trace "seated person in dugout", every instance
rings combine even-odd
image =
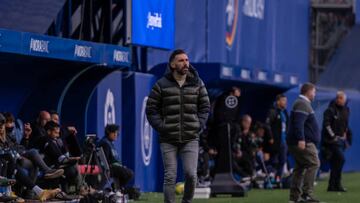
[[[28,149],[20,144],[17,143],[13,136],[13,129],[15,118],[11,113],[7,112],[4,117],[5,117],[5,125],[6,135],[4,139],[2,140],[1,145],[6,148],[17,152],[20,157],[18,161],[21,166],[29,170],[29,174],[32,179],[36,180],[38,172],[38,168],[43,174],[43,179],[50,179],[57,178],[63,175],[64,170],[60,169],[53,169],[48,166],[43,160],[40,154],[36,149]],[[30,125],[26,124],[24,126],[26,130]],[[24,132],[24,135],[30,132],[26,131],[28,132]],[[13,127],[9,130],[9,126]]]
[[[51,118],[49,112],[43,110],[41,111],[40,111],[38,116],[35,122],[31,124],[32,131],[31,135],[29,139],[29,143],[27,147],[29,148],[33,148],[38,149],[40,153],[43,153],[43,149],[46,139],[46,131],[44,127],[49,120],[50,122]]]
[[[71,156],[81,156],[82,154],[82,152],[80,144],[77,137],[77,129],[73,126],[62,125],[61,122],[59,114],[55,111],[49,111],[51,120],[60,125],[60,137],[62,140],[65,146],[68,150]]]
[[[113,176],[117,180],[120,187],[121,188],[114,188],[117,189],[121,189],[132,179],[134,175],[132,170],[122,165],[117,152],[113,143],[118,137],[119,130],[119,126],[114,124],[108,124],[105,128],[105,135],[100,141],[98,145],[100,148],[101,146],[103,150],[106,158],[110,167],[110,174],[112,178]]]
[[[254,131],[255,131],[254,135],[251,140],[252,145],[255,152],[255,162],[257,174],[258,177],[264,177],[267,173],[268,175],[268,169],[266,165],[265,166],[265,161],[268,161],[270,158],[269,152],[268,154],[265,149],[269,148],[270,141],[269,141],[271,138],[267,132],[266,134],[266,127],[261,122],[257,122],[254,126]]]
[[[21,166],[22,163],[26,158],[20,155],[16,150],[15,144],[7,137],[5,127],[5,120],[4,116],[0,113],[0,150],[3,152],[0,157],[1,164],[0,171],[4,177],[1,178],[2,181],[9,182],[7,178],[15,178],[16,182],[22,186],[25,186],[26,189],[34,192],[36,196],[39,200],[43,201],[54,198],[61,197],[65,195],[60,189],[45,190],[36,185],[34,180],[26,173],[27,169]],[[6,200],[6,196],[2,196],[1,200]],[[23,202],[18,199],[17,201]]]
[[[47,137],[44,148],[44,155],[45,155],[44,159],[46,163],[57,168],[63,168],[64,170],[65,179],[63,179],[61,183],[64,190],[68,192],[68,188],[69,184],[74,184],[77,189],[79,186],[79,180],[80,180],[78,171],[76,166],[78,161],[81,157],[71,157],[68,151],[65,147],[60,136],[60,125],[53,121],[48,121],[44,127],[47,133]]]
[[[250,140],[254,133],[250,129],[252,121],[251,117],[248,115],[244,115],[241,120],[240,125],[237,125],[235,132],[232,137],[231,143],[232,151],[232,157],[233,157],[232,161],[233,171],[239,175],[245,180],[250,178],[254,175],[255,171],[255,167],[253,159],[253,152],[250,146]]]

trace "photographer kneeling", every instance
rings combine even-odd
[[[133,171],[122,165],[118,156],[118,154],[115,148],[113,143],[118,137],[119,130],[119,126],[114,124],[108,124],[105,128],[105,136],[101,139],[99,143],[99,147],[102,147],[103,150],[106,158],[110,167],[111,178],[112,177],[116,178],[119,184],[120,188],[115,188],[118,189],[123,189],[126,184],[133,178]]]

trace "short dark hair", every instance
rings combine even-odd
[[[305,94],[310,91],[310,90],[315,89],[315,85],[309,82],[304,84],[301,86],[300,94],[304,95]]]
[[[54,110],[50,110],[49,113],[51,115],[59,115],[59,113],[58,112]]]
[[[286,98],[287,97],[283,94],[278,94],[276,97],[276,101],[278,101],[282,98]]]
[[[240,93],[241,91],[240,87],[234,86],[231,87],[231,92],[234,93],[237,89]]]
[[[119,130],[119,125],[113,124],[107,124],[105,128],[105,134],[107,137],[110,133],[115,132]]]
[[[4,112],[3,115],[5,118],[6,122],[15,122],[15,118],[13,114],[10,112]]]
[[[171,54],[169,58],[169,64],[174,60],[177,55],[181,54],[185,54],[187,53],[183,50],[181,49],[178,49],[174,50]]]

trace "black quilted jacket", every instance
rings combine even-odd
[[[149,122],[152,126],[159,134],[159,139],[160,143],[166,143],[177,144],[186,143],[190,141],[199,139],[199,134],[205,127],[210,108],[210,104],[207,91],[203,82],[194,68],[190,66],[185,82],[182,87],[179,86],[176,80],[175,80],[169,67],[168,68],[164,76],[156,82],[152,89],[147,101],[146,114]]]

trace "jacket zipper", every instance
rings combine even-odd
[[[181,143],[184,141],[182,140],[183,134],[182,136],[183,132],[183,86],[181,86],[180,89],[180,134],[179,132],[180,138],[179,136],[180,140],[180,144]]]

